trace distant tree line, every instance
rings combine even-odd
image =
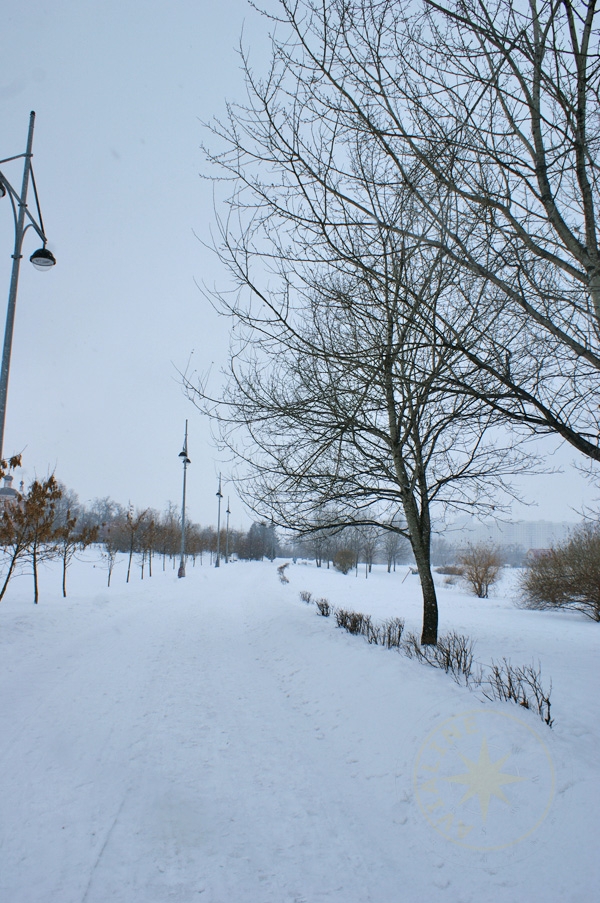
[[[33,575],[34,603],[39,602],[39,567],[44,561],[59,560],[62,564],[62,593],[67,596],[67,574],[72,561],[88,547],[94,545],[106,567],[110,584],[117,556],[127,555],[126,583],[130,581],[134,568],[142,578],[150,577],[157,566],[163,570],[176,567],[181,555],[181,515],[178,507],[170,501],[162,513],[152,508],[139,509],[130,504],[125,506],[109,497],[97,498],[87,505],[81,502],[77,494],[51,475],[44,480],[34,480],[24,493],[4,497],[0,513],[0,601],[4,596],[12,578],[26,570]],[[255,522],[247,531],[223,528],[219,537],[214,526],[202,526],[186,519],[185,536],[185,555],[195,565],[197,560],[213,564],[218,552],[221,561],[274,559],[280,553],[281,545],[273,523]]]

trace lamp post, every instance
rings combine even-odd
[[[217,537],[217,547],[216,556],[215,567],[220,567],[220,523],[221,505],[221,501],[223,497],[221,490],[221,474],[219,474],[219,484],[217,493],[218,503],[218,514]]]
[[[55,265],[56,261],[53,255],[46,247],[47,241],[43,224],[36,185],[31,163],[35,113],[31,111],[26,149],[25,153],[0,160],[0,164],[24,158],[23,180],[20,195],[0,171],[0,198],[9,197],[13,213],[15,229],[15,236],[4,340],[2,361],[0,373],[0,459],[2,458],[6,410],[6,404],[19,273],[23,242],[26,231],[31,227],[43,241],[43,247],[32,254],[29,261],[38,269],[44,271]],[[32,184],[37,212],[37,220],[27,208],[27,196],[30,179]]]
[[[178,573],[179,578],[185,577],[185,525],[186,481],[186,475],[187,467],[191,462],[188,456],[188,449],[187,445],[188,435],[188,422],[186,419],[185,426],[185,432],[183,450],[179,453],[179,457],[182,461],[183,465],[183,485],[182,502],[181,525],[181,558]]]
[[[230,507],[230,501],[228,496],[228,503],[226,513],[226,543],[225,560],[228,564],[229,556],[229,529]]]

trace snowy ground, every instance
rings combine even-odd
[[[570,903],[592,900],[600,878],[597,850],[599,832],[598,761],[600,734],[597,670],[600,626],[575,615],[528,612],[514,607],[511,573],[489,601],[480,601],[440,582],[441,629],[465,631],[475,639],[480,662],[507,656],[516,664],[541,663],[544,682],[553,681],[553,730],[516,705],[488,703],[440,672],[343,632],[298,599],[301,589],[329,599],[332,604],[384,617],[405,616],[408,630],[420,628],[418,578],[377,569],[368,580],[299,563],[288,568],[290,584],[282,586],[272,563],[189,568],[184,581],[171,570],[125,585],[122,562],[109,589],[101,566],[74,564],[67,601],[61,598],[58,571],[43,573],[40,606],[34,606],[28,577],[15,580],[0,607],[0,895],[1,903],[150,903],[175,900],[216,903]]]

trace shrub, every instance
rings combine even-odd
[[[522,577],[521,584],[525,607],[533,609],[573,609],[600,623],[600,524],[582,526],[566,543],[557,546],[530,561]]]
[[[366,635],[371,624],[371,617],[358,612],[347,612],[348,617],[344,628],[350,633],[355,635],[364,634]]]
[[[358,612],[354,612],[342,609],[335,609],[335,615],[337,626],[342,628],[353,634],[363,634],[367,635],[369,626],[371,626],[371,617]]]
[[[408,633],[402,647],[407,656],[441,669],[450,674],[459,684],[463,679],[467,684],[471,676],[474,659],[474,642],[468,637],[453,631],[447,634],[438,637],[437,645],[421,645],[420,640],[416,634]]]
[[[464,570],[463,566],[455,565],[448,565],[444,566],[436,567],[435,572],[441,575],[456,576],[463,576]]]
[[[554,724],[550,714],[551,708],[550,698],[552,683],[547,691],[541,685],[541,667],[529,666],[515,667],[505,657],[501,663],[492,662],[487,676],[481,680],[484,695],[488,700],[512,701],[528,709],[536,710],[544,722],[550,727]]]
[[[354,552],[349,549],[340,549],[335,554],[333,560],[333,565],[335,569],[344,574],[346,574],[350,572],[354,566],[356,557]]]
[[[381,626],[381,643],[388,648],[400,648],[405,624],[403,618],[392,618],[383,622]]]
[[[300,599],[306,603],[308,604],[312,601],[312,596],[311,592],[307,591],[301,591],[299,595]]]
[[[463,571],[463,578],[478,598],[488,598],[489,587],[497,581],[503,564],[500,553],[495,547],[483,544],[479,544],[468,547],[460,556],[459,561]]]
[[[337,627],[345,629],[347,624],[349,620],[350,614],[347,610],[341,609],[335,609],[335,615],[336,623]]]
[[[370,644],[386,646],[388,648],[400,647],[405,621],[400,618],[391,618],[379,624],[373,623],[371,616],[342,609],[329,609],[334,611],[337,625],[352,634],[365,636]],[[319,600],[325,602],[327,600]]]
[[[329,617],[331,613],[332,607],[326,598],[315,599],[315,603],[319,612],[319,614],[325,617]]]

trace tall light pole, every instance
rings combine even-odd
[[[230,507],[230,501],[228,496],[228,501],[226,513],[226,543],[225,560],[228,564],[229,556],[229,529]]]
[[[220,567],[220,525],[221,505],[221,501],[223,497],[221,490],[221,474],[219,474],[219,484],[217,493],[218,503],[218,514],[217,537],[217,547],[216,556],[215,567]]]
[[[182,502],[181,525],[181,558],[178,573],[179,578],[185,577],[185,532],[186,522],[185,515],[186,493],[186,475],[187,467],[191,462],[188,456],[188,422],[186,419],[185,426],[185,432],[183,450],[179,453],[179,457],[182,461],[183,465],[183,485]]]
[[[31,111],[26,149],[25,153],[0,160],[0,164],[24,158],[23,180],[20,195],[0,171],[0,198],[9,196],[13,213],[15,229],[15,239],[12,257],[13,261],[10,282],[0,379],[0,460],[3,452],[7,394],[20,263],[22,256],[23,239],[27,230],[32,227],[43,242],[43,247],[34,252],[29,259],[38,270],[46,270],[55,265],[56,261],[53,255],[46,247],[47,242],[42,219],[36,185],[31,163],[35,113]],[[27,206],[27,196],[30,179],[32,184],[37,212],[37,219],[32,215]]]

